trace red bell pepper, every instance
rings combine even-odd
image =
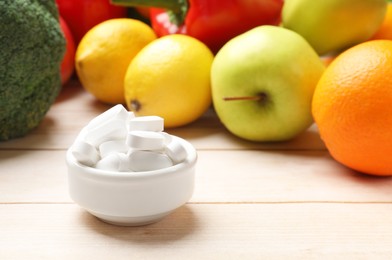
[[[62,85],[65,85],[71,77],[74,71],[75,58],[75,54],[76,48],[72,33],[71,32],[67,24],[64,19],[60,16],[59,17],[60,26],[61,28],[63,33],[66,40],[66,51],[62,60],[60,69],[61,75],[61,81]]]
[[[121,18],[127,16],[127,8],[123,7],[115,6],[110,4],[110,0],[56,0],[60,14],[66,22],[73,35],[76,46],[78,44],[87,31],[91,29],[94,26],[106,20],[114,18]]]
[[[152,26],[157,35],[160,36],[177,33],[184,34],[197,38],[206,44],[213,52],[217,52],[228,40],[250,29],[260,25],[268,24],[277,25],[280,21],[283,0],[182,0],[111,0],[113,4],[132,6],[152,6],[150,14],[150,18]]]

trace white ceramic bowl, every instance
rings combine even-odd
[[[195,166],[197,159],[197,153],[193,146],[185,140],[175,136],[172,136],[180,141],[187,151],[187,157],[183,162],[167,168],[145,172],[117,172],[101,170],[82,165],[76,161],[69,148],[66,155],[66,161],[68,168],[69,193],[74,202],[95,216],[106,222],[117,225],[134,226],[149,224],[158,221],[187,202],[193,194],[195,177]]]

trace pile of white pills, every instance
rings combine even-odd
[[[76,160],[81,164],[99,169],[112,171],[129,172],[151,171],[172,166],[181,162],[186,158],[187,152],[180,142],[167,133],[163,132],[164,128],[164,122],[163,118],[156,116],[149,116],[135,117],[134,113],[128,111],[121,105],[116,105],[110,109],[90,121],[88,125],[83,129],[84,133],[81,137],[77,139],[71,147],[71,151]]]

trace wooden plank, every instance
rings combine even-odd
[[[268,143],[249,142],[236,137],[228,132],[223,127],[211,128],[198,128],[194,125],[191,127],[184,127],[164,130],[167,132],[185,139],[192,143],[198,150],[243,150],[247,149],[254,150],[325,150],[325,146],[320,139],[315,124],[305,132],[294,139],[286,142]],[[39,127],[24,137],[4,142],[0,142],[0,150],[13,149],[25,149],[23,148],[38,150],[66,149],[72,144],[78,133],[94,116],[98,115],[98,113],[78,113],[78,118],[72,113],[58,114],[59,118],[52,117],[50,113],[41,123]]]
[[[65,86],[56,103],[52,106],[50,110],[39,126],[25,137],[4,142],[0,142],[0,150],[11,149],[65,149],[70,146],[80,130],[93,118],[108,109],[111,106],[100,103],[91,95],[82,89],[78,82],[71,82],[69,85]],[[285,150],[325,150],[325,146],[319,137],[317,129],[315,125],[311,126],[307,131],[291,141],[274,143],[258,143],[245,141],[229,133],[220,122],[213,109],[209,109],[198,121],[183,127],[168,129],[165,130],[172,134],[179,136],[188,140],[198,149],[231,149],[239,150],[248,149]]]
[[[67,182],[67,171],[65,163],[65,151],[40,151],[22,150],[20,151],[0,151],[0,202],[11,202],[15,203],[22,202],[55,202],[69,201]]]
[[[17,205],[13,204],[0,205],[0,259],[84,259],[88,258],[101,259],[313,259],[331,259],[337,257],[341,259],[390,259],[392,255],[392,208],[390,204],[248,204],[217,205],[188,204],[159,222],[151,225],[140,227],[121,227],[105,224],[76,206],[72,204]]]
[[[195,192],[190,202],[160,222],[152,225],[141,227],[119,227],[106,224],[93,217],[71,201],[68,194],[65,151],[73,141],[79,131],[89,120],[110,107],[96,101],[92,96],[82,89],[77,81],[72,81],[64,89],[40,126],[28,136],[0,144],[0,259],[167,259],[379,259],[392,259],[392,188],[392,178],[378,178],[362,175],[346,168],[333,160],[329,155],[320,139],[315,125],[292,141],[280,143],[250,143],[235,137],[225,130],[212,109],[196,122],[184,127],[168,130],[168,132],[189,140],[198,150],[199,157]]]
[[[243,202],[322,202],[392,202],[392,178],[379,178],[367,176],[357,173],[342,166],[333,160],[326,151],[254,151],[198,151],[199,156],[197,168],[195,193],[191,201],[196,202],[238,203]],[[65,163],[65,151],[0,151],[0,202],[70,202],[67,184],[67,171]]]
[[[334,161],[326,151],[259,151],[211,151],[199,152],[200,158],[197,170],[197,186],[194,200],[206,202],[212,201],[243,202],[294,202],[311,201],[316,202],[320,201],[367,202],[392,202],[392,178],[377,178],[358,173],[345,167]]]
[[[314,124],[302,134],[291,140],[282,142],[255,142],[247,141],[237,137],[230,133],[222,126],[211,128],[199,128],[194,126],[197,124],[189,126],[166,130],[170,133],[181,137],[191,142],[197,149],[204,150],[327,150],[319,135],[316,125]]]

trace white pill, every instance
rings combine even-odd
[[[100,158],[99,154],[96,148],[92,145],[84,141],[80,140],[77,140],[72,146],[71,151],[76,160],[80,163],[87,166],[93,166],[97,163]]]
[[[119,140],[112,140],[104,142],[103,143],[99,145],[99,152],[101,156],[101,157],[105,157],[112,153],[127,153],[129,149],[129,147],[125,144],[125,140],[121,139]]]
[[[130,163],[129,159],[127,155],[122,153],[112,153],[107,156],[103,158],[99,161],[97,162],[95,167],[98,169],[112,171],[130,171]]]
[[[149,171],[161,169],[169,167],[173,165],[173,163],[169,157],[165,154],[151,151],[133,151],[133,152],[129,154],[129,158],[130,164],[132,171]]]
[[[126,140],[126,144],[131,148],[137,150],[159,150],[163,149],[165,142],[165,138],[160,132],[142,131],[129,131]]]
[[[123,105],[118,104],[107,110],[90,121],[86,127],[89,130],[93,129],[99,126],[108,121],[116,119],[125,121],[130,120],[130,117],[134,117],[134,116],[133,112],[129,112],[125,109]]]
[[[96,164],[95,168],[103,170],[116,171],[120,170],[119,169],[120,162],[120,158],[117,154],[113,153],[103,158],[99,161]]]
[[[165,145],[169,144],[172,140],[173,138],[171,137],[173,136],[165,132],[161,132],[160,134],[162,134],[164,138],[164,145]]]
[[[187,152],[185,148],[181,143],[181,142],[175,139],[172,139],[170,143],[168,143],[165,147],[165,152],[171,159],[175,164],[179,163],[183,161],[184,161],[187,156]]]
[[[96,146],[97,147],[104,142],[111,140],[122,139],[126,140],[125,139],[127,135],[127,131],[126,128],[125,123],[123,120],[117,119],[113,119],[115,120],[109,120],[94,128],[89,130],[86,135],[86,141]]]
[[[130,120],[128,124],[128,129],[131,131],[150,131],[159,132],[163,131],[164,127],[164,120],[162,117],[156,116],[142,116],[140,117],[136,117]]]
[[[128,116],[126,120],[127,120],[127,123],[131,120],[136,117],[134,113],[135,112],[129,111],[128,112]]]

